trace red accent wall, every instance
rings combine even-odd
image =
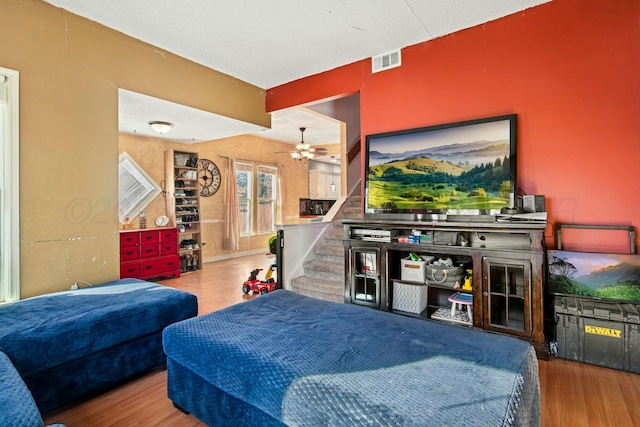
[[[640,225],[640,0],[554,0],[548,3],[488,23],[403,49],[401,67],[374,74],[368,59],[267,90],[267,111],[305,104],[339,95],[360,92],[361,108],[361,135],[367,134],[513,113],[518,114],[518,185],[525,194],[545,194],[549,221],[555,223]],[[563,236],[563,247],[569,250],[624,252],[630,250],[626,233],[572,230]],[[552,227],[546,232],[550,249],[556,246]]]

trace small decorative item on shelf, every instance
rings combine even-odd
[[[466,271],[467,273],[464,278],[464,283],[461,290],[470,291],[472,290],[472,285],[473,271],[472,269],[467,269]]]
[[[123,225],[123,229],[134,229],[134,225],[135,224],[131,223],[131,219],[128,217],[125,218],[125,222]]]
[[[140,212],[140,229],[145,229],[147,228],[147,224],[146,211],[145,212],[144,210]]]

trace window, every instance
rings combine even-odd
[[[257,201],[258,205],[257,224],[257,234],[273,232],[275,228],[277,175],[277,168],[273,166],[258,165],[257,184]]]
[[[251,235],[252,202],[253,188],[253,165],[246,163],[236,162],[236,181],[238,200],[238,215],[239,231],[241,236]]]
[[[277,166],[239,161],[236,164],[236,181],[238,200],[238,214],[240,235],[245,236],[275,232],[277,172]]]
[[[128,218],[132,218],[136,216],[161,192],[160,188],[138,164],[125,152],[120,155],[119,162],[119,217],[120,223],[124,224]]]

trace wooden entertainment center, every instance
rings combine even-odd
[[[470,316],[459,319],[443,320],[493,332],[515,336],[528,341],[534,346],[539,358],[548,360],[549,352],[544,333],[544,288],[545,254],[544,235],[545,223],[531,222],[498,222],[486,223],[464,222],[439,222],[372,220],[343,220],[345,259],[345,302],[362,305],[381,310],[428,319],[451,311],[451,300],[456,298],[456,293],[472,303]],[[471,289],[467,290],[444,281],[445,276],[441,274],[426,274],[426,280],[402,280],[402,269],[412,253],[427,260],[449,259],[459,266],[463,266],[471,281]],[[398,301],[394,301],[394,287],[396,292],[403,291],[402,299],[408,294],[421,300],[419,311],[409,312],[398,309]],[[419,242],[408,243],[402,236],[423,235]]]

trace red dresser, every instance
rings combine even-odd
[[[120,278],[131,278],[148,279],[169,276],[180,277],[180,261],[178,249],[178,232],[176,228],[158,228],[154,229],[120,231]]]

